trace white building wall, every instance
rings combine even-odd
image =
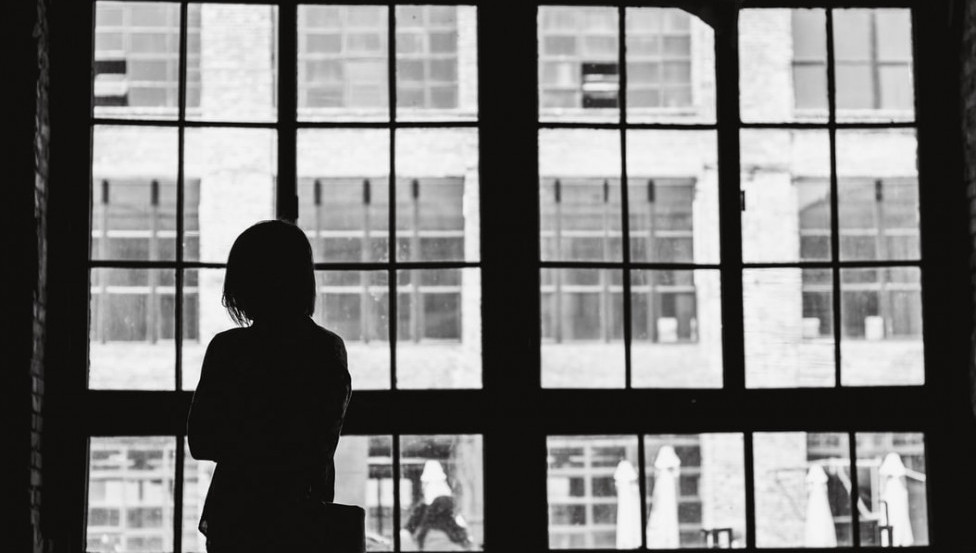
[[[200,179],[200,254],[203,261],[223,262],[235,236],[251,223],[274,216],[275,143],[271,130],[191,129],[187,131],[186,179]],[[749,261],[796,261],[799,251],[797,179],[829,178],[829,157],[824,132],[744,131],[742,135],[742,184],[748,206],[742,215],[743,249]],[[202,10],[202,98],[198,116],[205,119],[264,118],[273,112],[273,20],[270,9],[207,5]],[[802,338],[801,274],[797,271],[780,279],[745,275],[746,327],[772,330],[746,335],[748,386],[828,386],[833,384],[832,343]],[[720,259],[718,240],[718,174],[715,133],[710,131],[634,131],[628,135],[630,177],[695,179],[694,254],[696,262],[715,263]],[[785,10],[767,10],[760,16],[743,18],[743,49],[751,53],[741,57],[743,114],[760,111],[774,121],[798,117],[793,109],[790,16]],[[480,259],[479,163],[509,163],[505,160],[479,160],[475,130],[400,131],[397,138],[398,177],[464,177],[465,254],[468,260]],[[720,301],[720,282],[696,274],[700,340],[693,344],[633,344],[635,386],[687,387],[718,386],[721,373],[721,319],[701,316]],[[399,344],[400,385],[409,388],[480,387],[481,378],[480,271],[464,270],[462,300],[462,341],[458,344]],[[298,145],[298,177],[388,178],[388,131],[317,130],[301,132]],[[107,128],[96,131],[93,164],[94,179],[145,178],[176,179],[176,131],[138,128]],[[92,344],[92,388],[172,389],[175,349],[172,342]],[[540,169],[543,177],[619,177],[619,142],[616,131],[547,130],[540,139]],[[916,177],[915,140],[910,131],[838,133],[838,173],[843,177]],[[623,382],[623,345],[618,342],[594,344],[543,344],[543,382],[548,386],[620,386]],[[920,383],[923,349],[918,341],[844,342],[845,383]],[[200,340],[183,341],[184,386],[194,388],[208,337],[232,325],[219,304],[223,272],[216,269],[200,271]],[[761,545],[794,544],[803,531],[785,497],[802,501],[803,479],[791,477],[777,484],[789,490],[757,488],[758,526],[772,529]],[[697,21],[693,26],[695,109],[667,118],[691,122],[714,121],[714,50],[709,27]],[[387,387],[390,353],[385,343],[366,345],[349,342],[350,367],[360,388]],[[722,491],[727,475],[742,469],[729,460],[704,461],[705,525],[735,525]],[[475,37],[473,9],[460,12],[460,113],[472,114],[477,103]],[[803,442],[787,437],[774,457],[756,457],[756,475],[806,462]],[[363,451],[339,457],[342,470],[362,476]],[[719,460],[726,444],[704,439],[703,455]],[[340,489],[364,489],[360,484],[340,484]],[[518,186],[538,189],[531,178]],[[632,110],[632,121],[648,116]],[[511,186],[507,183],[483,183],[487,186]]]

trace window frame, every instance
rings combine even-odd
[[[976,489],[976,481],[959,451],[958,440],[973,434],[967,390],[971,309],[961,298],[969,297],[967,215],[961,153],[945,153],[946,140],[958,145],[956,105],[943,100],[959,90],[954,42],[944,25],[952,11],[941,3],[918,0],[862,0],[860,7],[913,7],[915,96],[919,145],[919,181],[946,184],[920,187],[926,385],[917,387],[837,388],[818,390],[758,390],[745,388],[741,319],[741,268],[738,129],[752,127],[738,118],[738,56],[734,6],[717,0],[703,5],[702,15],[715,25],[718,145],[720,173],[724,387],[720,390],[553,390],[540,387],[538,196],[535,186],[516,186],[510,174],[516,167],[524,182],[538,182],[537,131],[536,3],[478,3],[479,113],[482,206],[483,388],[476,390],[401,390],[356,392],[345,427],[346,433],[383,435],[473,433],[484,436],[486,547],[501,550],[546,551],[548,542],[545,465],[524,460],[546,458],[546,436],[564,434],[745,432],[746,482],[752,482],[751,433],[761,431],[908,431],[925,433],[931,545],[921,551],[976,543],[965,516],[950,508],[960,488]],[[191,393],[87,390],[87,360],[90,220],[85,208],[91,200],[89,187],[76,185],[80,176],[91,176],[91,50],[76,46],[93,42],[93,2],[69,3],[52,10],[52,120],[49,273],[56,275],[48,292],[48,361],[45,439],[47,446],[45,500],[53,525],[68,551],[83,551],[89,436],[166,435],[182,439]],[[295,182],[295,140],[279,140],[278,182]],[[296,0],[277,0],[281,29],[296,26]],[[747,550],[755,550],[754,500],[747,484]],[[282,185],[277,192],[279,214],[294,214],[298,200]],[[741,7],[799,7],[784,0],[748,0]],[[296,51],[295,34],[279,33],[279,52]],[[295,113],[295,94],[279,95],[279,113]],[[296,91],[295,75],[283,71],[278,90]],[[294,133],[295,117],[279,118],[280,137]],[[846,0],[801,3],[813,7],[849,7]],[[427,413],[448,410],[457,416],[432,419]],[[542,4],[594,5],[572,0]],[[913,405],[913,409],[886,410],[889,405]],[[515,489],[525,500],[505,499]],[[653,0],[646,5],[680,5]]]

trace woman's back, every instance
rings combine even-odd
[[[350,382],[342,339],[304,317],[296,320],[268,322],[224,332],[215,337],[209,346],[188,422],[189,444],[193,457],[218,461],[203,513],[201,529],[216,544],[246,539],[245,544],[273,539],[284,534],[302,532],[299,513],[310,493],[315,499],[331,501],[334,487],[333,457],[350,393]]]
[[[241,327],[218,334],[209,344],[187,423],[188,441],[193,458],[217,461],[199,528],[208,537],[208,552],[286,551],[297,553],[308,549],[307,544],[317,542],[309,513],[314,502],[331,501],[334,493],[334,455],[352,388],[342,339],[312,322],[316,291],[311,245],[302,229],[283,221],[262,221],[248,228],[235,240],[228,257],[222,302],[232,319]]]

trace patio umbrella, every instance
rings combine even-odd
[[[881,500],[887,504],[887,524],[892,527],[891,538],[891,546],[909,546],[914,544],[914,538],[911,526],[908,493],[906,479],[907,470],[898,454],[893,452],[887,454],[879,470],[882,485]]]
[[[638,549],[641,545],[640,497],[638,483],[638,475],[632,464],[626,460],[620,460],[613,475],[617,494],[616,549]]]
[[[680,547],[680,541],[678,513],[678,483],[680,467],[680,461],[673,447],[665,445],[659,451],[654,464],[655,470],[655,481],[652,496],[652,505],[647,528],[647,547],[653,549],[675,549]]]
[[[805,537],[804,546],[809,547],[837,547],[837,541],[832,512],[830,508],[827,485],[828,481],[828,476],[820,465],[812,465],[806,477],[807,497],[807,505],[805,523]]]

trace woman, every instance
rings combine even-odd
[[[315,285],[311,248],[305,235],[298,227],[281,221],[263,221],[245,230],[234,243],[227,262],[222,303],[239,327],[216,335],[209,344],[203,364],[200,381],[193,398],[187,428],[190,451],[194,458],[214,460],[217,464],[199,524],[210,553],[235,552],[312,551],[323,540],[313,522],[316,503],[333,500],[335,475],[333,458],[352,389],[342,338],[314,323]]]

